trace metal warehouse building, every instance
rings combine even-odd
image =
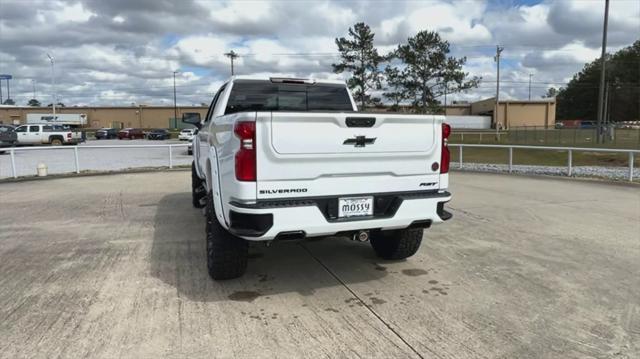
[[[483,100],[470,103],[448,105],[445,110],[446,115],[457,116],[491,116],[493,126],[496,122],[496,118],[495,114],[497,113],[497,122],[501,128],[507,128],[529,126],[535,126],[554,127],[556,120],[556,103],[555,98],[529,101],[525,100],[501,100],[498,105],[498,110],[496,111],[495,97]]]
[[[180,121],[174,121],[174,106],[132,106],[130,107],[57,107],[56,112],[61,114],[70,113],[87,115],[87,128],[103,128],[107,127],[120,128],[132,127],[137,128],[175,128],[180,126]],[[18,125],[26,122],[26,115],[29,113],[51,113],[51,108],[47,107],[0,107],[0,123]],[[199,112],[204,119],[208,107],[194,106],[182,106],[177,108],[177,116],[179,120],[184,112]]]
[[[491,116],[491,123],[495,124],[497,115],[497,121],[501,128],[507,128],[527,126],[542,126],[553,127],[555,123],[556,104],[555,99],[533,101],[511,100],[500,101],[497,112],[494,97],[470,103],[448,105],[445,110],[447,116]],[[174,120],[174,106],[133,106],[129,107],[65,107],[56,109],[58,113],[87,114],[87,128],[101,128],[105,127],[122,128],[128,127],[147,128],[172,128],[181,127],[180,122]],[[5,107],[0,107],[0,123],[18,125],[26,122],[26,114],[31,113],[51,113],[51,108],[45,107]],[[201,106],[179,106],[177,110],[177,117],[181,118],[183,112],[199,112],[203,118],[207,111],[207,107]]]

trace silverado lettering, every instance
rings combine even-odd
[[[260,190],[259,193],[262,194],[272,194],[293,193],[304,193],[308,192],[306,188],[295,188],[293,189],[275,189],[271,190],[271,189],[264,190]]]

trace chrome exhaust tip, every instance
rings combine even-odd
[[[365,242],[369,240],[369,232],[367,231],[359,231],[353,235],[353,240],[355,240],[361,242]]]

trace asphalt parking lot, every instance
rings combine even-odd
[[[640,354],[640,189],[636,186],[569,180],[453,172],[451,179],[453,221],[427,230],[420,253],[405,261],[390,262],[376,259],[369,245],[338,238],[253,246],[247,276],[237,280],[214,282],[207,277],[204,254],[204,219],[190,204],[189,171],[176,171],[58,179],[0,184],[0,358],[100,357],[104,358],[193,357],[247,358],[276,357],[480,358],[639,358]]]
[[[146,167],[165,167],[169,165],[168,148],[91,148],[87,146],[99,146],[166,145],[180,145],[171,149],[173,166],[188,165],[192,162],[192,156],[187,154],[186,141],[170,140],[90,140],[79,145],[78,156],[81,171],[114,171]],[[73,146],[62,146],[54,148],[47,146],[38,146],[36,150],[21,151],[20,148],[34,148],[25,146],[16,148],[15,157],[17,176],[32,176],[36,174],[38,164],[43,163],[48,166],[48,173],[52,174],[71,173],[75,171],[75,162]],[[12,176],[10,156],[6,148],[6,154],[0,154],[0,179]]]

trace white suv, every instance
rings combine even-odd
[[[196,131],[196,129],[192,129],[184,129],[179,133],[178,138],[181,141],[191,141],[193,138]]]

